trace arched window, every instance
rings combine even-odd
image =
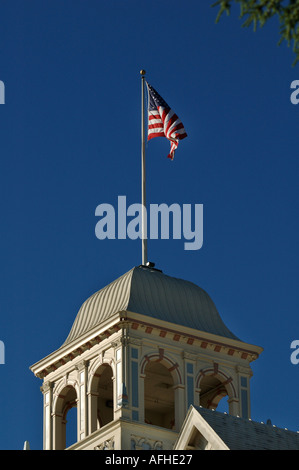
[[[154,362],[148,362],[145,368],[144,399],[145,422],[151,424],[171,429],[174,427],[175,413],[175,396],[173,388],[174,382],[171,374],[165,366],[159,362]]]

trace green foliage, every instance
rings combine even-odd
[[[211,7],[219,6],[219,9],[216,21],[217,23],[224,12],[229,15],[233,3],[239,4],[240,8],[240,18],[244,18],[243,26],[246,27],[253,25],[253,29],[256,30],[257,26],[263,27],[268,20],[277,15],[280,22],[280,39],[278,44],[281,44],[285,40],[289,46],[293,43],[293,50],[295,54],[294,66],[299,60],[299,0],[223,0],[217,0]]]

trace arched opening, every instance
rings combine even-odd
[[[218,403],[217,407],[217,411],[224,413],[224,412],[229,413],[229,404],[228,402],[229,398],[227,394],[223,397],[222,397]]]
[[[114,412],[113,389],[113,379],[112,381],[113,373],[112,368],[108,365],[105,364],[100,367],[99,372],[97,391],[98,391],[97,406],[97,427],[98,429],[114,420]]]
[[[228,410],[228,406],[227,401],[224,397],[228,396],[227,390],[224,384],[216,377],[212,375],[207,376],[203,377],[200,383],[200,405],[205,408],[212,409],[217,409],[223,412]]]
[[[90,432],[96,431],[110,422],[114,420],[114,402],[113,383],[114,385],[113,371],[110,365],[104,363],[99,366],[94,373],[91,384],[89,396],[90,398]]]
[[[55,414],[55,436],[54,449],[59,450],[65,449],[77,441],[77,395],[76,391],[74,387],[69,385],[63,388],[63,389],[59,394],[56,405]]]
[[[69,447],[76,442],[77,442],[77,408],[78,407],[74,406],[67,411],[66,420],[66,448]]]
[[[175,412],[175,400],[173,387],[174,383],[172,376],[166,367],[162,364],[158,362],[149,362],[145,368],[144,399],[144,414],[146,423],[155,425],[170,429],[174,428]]]

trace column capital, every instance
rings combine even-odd
[[[47,381],[48,382],[44,382],[42,386],[40,388],[41,392],[44,393],[49,392],[47,391],[53,390],[54,384],[53,382]]]
[[[84,360],[81,361],[75,365],[75,367],[78,372],[82,371],[88,366],[89,362],[90,361]]]

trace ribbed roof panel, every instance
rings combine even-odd
[[[161,320],[233,339],[238,339],[224,324],[210,296],[201,288],[190,282],[168,276],[159,271],[140,266],[132,269],[128,272],[88,298],[81,307],[78,313],[69,335],[64,344],[69,343],[111,317],[118,312],[127,310]]]
[[[131,280],[133,269],[91,296],[82,304],[71,330],[64,344],[69,343],[94,327],[100,324],[119,311],[126,310],[129,301]]]

